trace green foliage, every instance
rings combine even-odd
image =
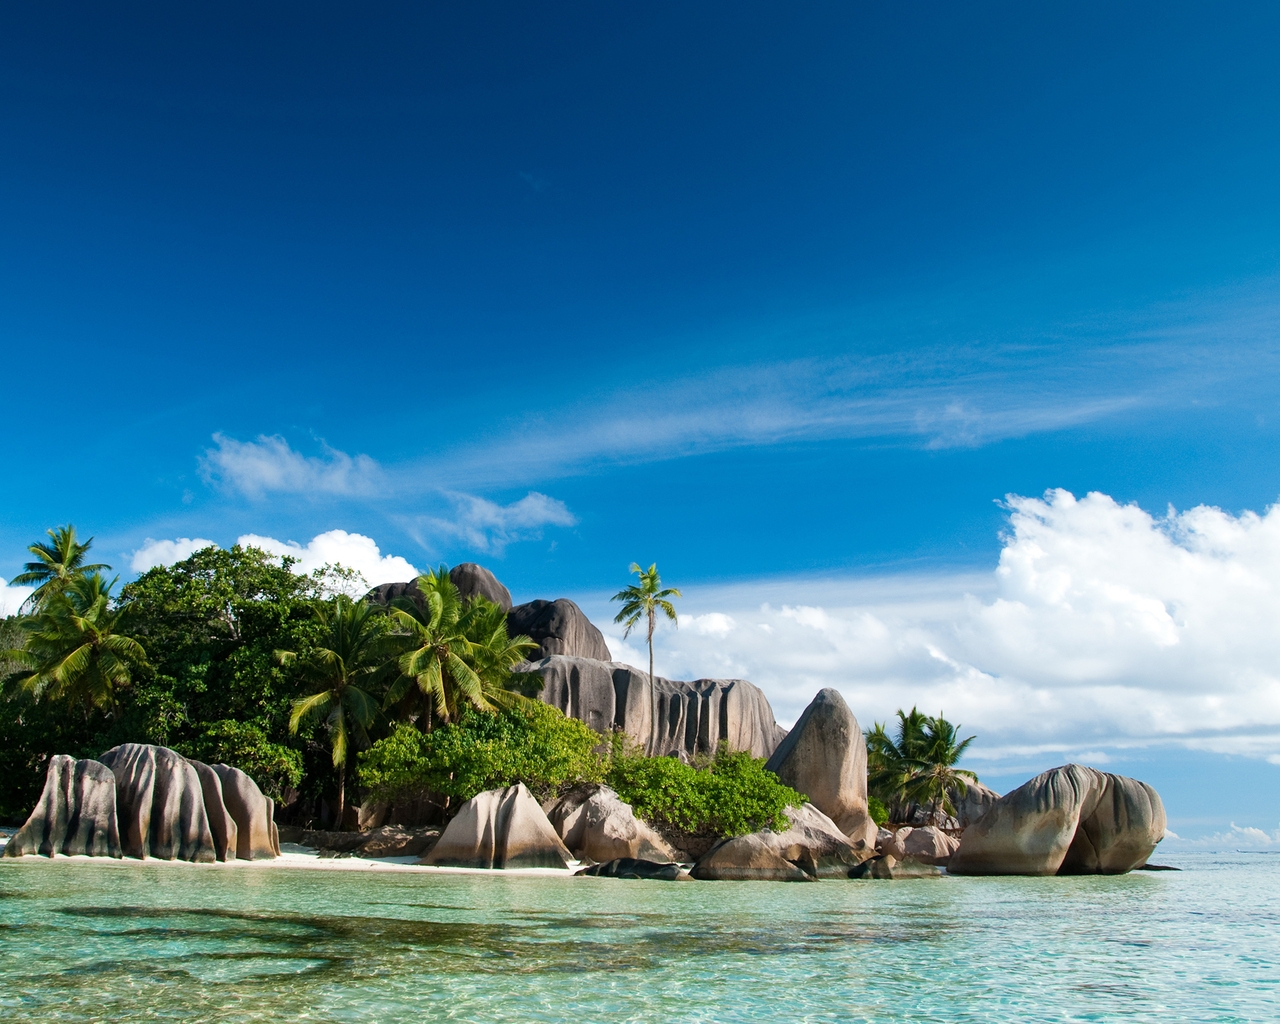
[[[874,795],[869,795],[868,800],[868,807],[870,816],[877,826],[881,827],[885,826],[889,819],[889,813],[884,803]]]
[[[51,541],[34,543],[27,548],[36,559],[25,564],[24,570],[10,581],[11,585],[35,585],[36,589],[24,604],[24,609],[38,609],[52,596],[62,590],[77,578],[109,570],[111,566],[104,564],[89,564],[84,561],[92,542],[92,537],[83,543],[77,542],[75,526],[69,525],[46,531]]]
[[[807,798],[779,782],[778,777],[764,768],[765,760],[752,757],[749,752],[734,752],[723,746],[705,767],[685,764],[671,757],[647,757],[615,752],[605,780],[632,807],[637,816],[652,823],[685,832],[702,835],[711,834],[728,837],[746,834],[767,827],[779,830],[789,827],[784,812],[788,806],[799,806]]]
[[[595,750],[601,738],[579,720],[571,719],[549,705],[524,700],[513,706],[488,712],[464,707],[455,722],[425,733],[405,723],[358,757],[361,785],[377,799],[410,799],[430,793],[466,800],[483,791],[523,782],[541,801],[578,782],[601,780],[604,764]]]
[[[968,782],[978,780],[975,773],[954,767],[975,737],[959,740],[957,727],[941,716],[926,716],[913,707],[909,713],[898,710],[897,738],[890,737],[884,724],[878,723],[866,732],[869,791],[902,820],[908,804],[920,804],[937,816],[955,814],[953,796],[966,794]]]
[[[271,741],[262,730],[253,725],[232,720],[213,722],[199,735],[176,745],[176,749],[184,755],[209,764],[223,763],[231,765],[249,774],[267,795],[280,802],[288,789],[296,789],[303,779],[303,759],[300,751]]]
[[[646,571],[637,563],[631,563],[630,572],[638,575],[638,583],[629,586],[613,596],[610,600],[621,602],[623,606],[615,617],[615,623],[625,624],[624,639],[642,619],[647,620],[647,639],[650,657],[650,677],[653,677],[653,638],[658,611],[671,621],[678,623],[678,617],[670,598],[683,596],[676,588],[662,589],[660,576],[654,563]]]

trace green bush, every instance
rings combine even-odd
[[[869,795],[868,799],[869,811],[870,816],[877,826],[882,827],[889,821],[889,813],[884,803],[874,795]]]
[[[465,709],[458,721],[424,734],[411,725],[403,725],[359,755],[359,777],[362,788],[375,799],[398,800],[434,793],[466,800],[483,791],[522,782],[542,801],[579,782],[601,780],[605,763],[595,750],[601,738],[580,721],[568,718],[555,708],[541,703],[528,702],[492,713]]]
[[[807,798],[782,784],[776,775],[764,769],[765,760],[752,757],[749,752],[735,752],[722,747],[711,762],[700,768],[669,757],[647,757],[617,752],[617,744],[605,781],[630,805],[637,816],[656,825],[692,834],[730,837],[750,833],[767,827],[782,831],[789,825],[784,813],[787,806],[799,806]]]
[[[277,801],[281,800],[287,788],[296,788],[303,779],[303,759],[300,751],[268,740],[264,731],[252,725],[231,720],[213,722],[200,737],[178,744],[177,749],[186,756],[208,763],[224,763],[242,770],[254,779],[265,794]]]

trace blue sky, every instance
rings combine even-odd
[[[73,520],[125,574],[149,541],[259,537],[302,544],[339,529],[417,567],[471,559],[491,564],[519,597],[575,595],[601,622],[631,560],[653,561],[686,590],[690,616],[729,615],[740,629],[685,630],[662,649],[670,672],[709,674],[722,662],[759,676],[785,719],[819,683],[843,685],[870,718],[920,696],[969,708],[964,671],[1044,697],[1079,684],[1031,670],[989,619],[1020,602],[1044,642],[1064,629],[1042,579],[1013,565],[1035,543],[1087,592],[1164,602],[1184,665],[1210,656],[1202,621],[1243,621],[1277,597],[1238,589],[1232,574],[1272,566],[1267,519],[1250,534],[1242,512],[1264,513],[1279,495],[1280,172],[1280,14],[1270,5],[915,6],[908,12],[864,5],[502,5],[222,6],[205,10],[49,4],[0,16],[0,332],[10,408],[0,576],[10,578],[45,527]],[[1247,706],[1245,717],[1213,725],[1144,672],[1141,642],[1166,643],[1139,623],[1135,650],[1089,668],[1089,716],[1040,733],[1015,714],[977,713],[999,779],[1085,754],[1161,778],[1172,810],[1200,830],[1280,824],[1280,798],[1242,799],[1238,810],[1205,793],[1279,791],[1280,688],[1267,636],[1241,636],[1221,669],[1186,678],[1177,692]],[[848,623],[871,615],[900,647],[923,635],[960,669],[941,681],[894,662],[892,686],[840,659],[871,654],[837,645],[796,676],[742,639],[746,613],[767,590],[774,610],[818,607]],[[1135,504],[1156,518],[1135,526],[1149,559],[1105,580],[1120,512],[1052,501],[1018,526],[1006,494],[1038,499],[1053,487]],[[1116,692],[1172,704],[1141,729],[1109,730]],[[1204,505],[1224,510],[1214,525],[1163,517]],[[1092,605],[1104,632],[1131,628],[1122,614]],[[1181,619],[1174,592],[1209,604]],[[1180,555],[1211,534],[1216,555]],[[910,593],[886,612],[880,593]],[[1085,536],[1093,570],[1075,563]]]

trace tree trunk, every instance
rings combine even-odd
[[[336,831],[342,831],[345,812],[345,764],[339,764],[338,769],[337,819]]]
[[[648,614],[648,635],[647,637],[650,657],[649,672],[651,686],[654,678],[654,666],[653,637],[655,625],[655,614],[651,607]]]

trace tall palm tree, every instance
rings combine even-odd
[[[75,578],[109,570],[111,566],[104,564],[85,564],[85,556],[92,543],[93,537],[82,543],[77,542],[75,526],[67,525],[46,531],[51,541],[34,543],[27,549],[37,560],[26,563],[23,571],[10,581],[10,585],[36,586],[36,590],[24,602],[24,609],[38,608],[49,596],[65,587]]]
[[[954,768],[975,736],[959,741],[957,727],[941,716],[926,716],[913,707],[910,712],[898,711],[897,738],[890,737],[884,724],[878,722],[866,733],[869,790],[901,816],[907,804],[914,803],[927,807],[934,817],[955,814],[954,796],[967,793],[968,782],[978,780],[975,772]]]
[[[661,589],[661,580],[654,562],[646,571],[633,562],[629,571],[639,575],[639,581],[616,594],[611,600],[623,602],[623,607],[614,619],[615,623],[625,623],[624,639],[643,617],[647,619],[647,640],[649,651],[649,674],[652,681],[654,673],[653,637],[656,624],[657,612],[661,611],[671,621],[678,625],[678,616],[669,598],[682,596],[680,590],[673,588]]]
[[[340,829],[345,810],[345,775],[353,743],[360,748],[369,746],[368,729],[378,714],[378,700],[369,692],[394,663],[394,646],[381,620],[382,610],[363,601],[354,601],[345,595],[338,595],[331,600],[314,602],[315,615],[323,630],[322,644],[300,656],[294,651],[276,651],[276,660],[283,665],[298,664],[304,678],[318,688],[310,696],[294,701],[289,726],[295,736],[303,724],[322,718],[329,734],[332,750],[332,761],[338,772],[337,821]]]
[[[111,713],[117,705],[117,691],[130,685],[135,671],[146,666],[146,652],[136,640],[120,632],[128,613],[112,607],[111,592],[115,579],[107,583],[97,571],[86,575],[74,575],[62,582],[59,589],[47,591],[36,612],[19,623],[26,639],[22,648],[0,653],[0,659],[18,667],[6,680],[7,690],[27,693],[37,699],[61,700]]]
[[[405,649],[399,660],[400,675],[387,694],[387,704],[402,703],[416,691],[426,701],[427,729],[434,717],[447,723],[466,705],[483,711],[518,702],[520,696],[506,689],[512,667],[537,645],[526,636],[508,637],[505,614],[498,605],[478,597],[464,604],[444,565],[416,580],[420,598],[402,597],[392,602],[391,617],[403,635]]]

